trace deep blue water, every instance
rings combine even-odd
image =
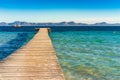
[[[54,25],[52,28],[51,26],[51,31],[54,32],[59,32],[72,31],[120,31],[120,26],[57,26],[55,27]]]
[[[16,50],[23,46],[24,45],[34,36],[35,32],[0,32],[0,61],[7,57],[8,56]]]
[[[53,32],[57,32],[70,31],[120,31],[120,26],[24,26],[21,28],[15,28],[12,26],[0,26],[0,31],[6,31],[11,32],[9,31],[14,32],[16,31],[19,32],[25,31],[30,32],[34,32],[35,30],[35,28],[51,28],[52,33]]]

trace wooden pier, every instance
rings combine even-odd
[[[28,44],[22,47],[18,50],[16,51],[11,55],[2,61],[0,63],[0,80],[65,80],[64,77],[63,73],[59,64],[57,60],[57,58],[54,49],[52,45],[52,43],[48,35],[48,29],[46,28],[41,28],[33,38]]]

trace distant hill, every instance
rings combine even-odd
[[[52,23],[32,23],[26,22],[16,21],[14,22],[8,23],[4,22],[0,22],[0,26],[120,26],[120,23],[111,24],[104,22],[97,23],[93,24],[79,23],[76,23],[72,21],[70,22],[66,22]]]

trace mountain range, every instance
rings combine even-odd
[[[120,23],[108,24],[110,23],[103,22],[91,24],[83,23],[77,23],[72,21],[70,22],[66,22],[52,23],[38,23],[26,22],[20,21],[17,21],[9,23],[4,22],[0,22],[0,26],[120,26]]]

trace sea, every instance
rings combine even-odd
[[[64,26],[65,27],[50,27],[51,29],[49,35],[51,39],[56,52],[57,57],[63,71],[66,80],[120,80],[120,27],[107,27],[103,26],[95,27],[89,26],[89,27],[73,26],[68,27]],[[15,28],[7,29],[9,28],[5,29],[0,28],[0,60],[2,60],[7,57],[16,50],[23,46],[24,45],[29,42],[29,40],[37,33],[32,29],[34,28],[30,28],[26,27],[28,28],[14,29]]]
[[[24,28],[26,29],[22,28],[24,29],[7,28],[0,28],[0,61],[4,60],[4,59],[10,55],[18,49],[28,43],[36,33],[36,32],[31,29],[32,30],[28,29]]]
[[[64,73],[66,80],[120,80],[120,34],[119,27],[116,27],[119,29],[115,30],[115,27],[106,28],[106,27],[101,28],[96,27],[90,28],[83,28],[79,27],[81,28],[53,28],[53,32],[49,33],[50,36],[54,46],[58,59]]]

